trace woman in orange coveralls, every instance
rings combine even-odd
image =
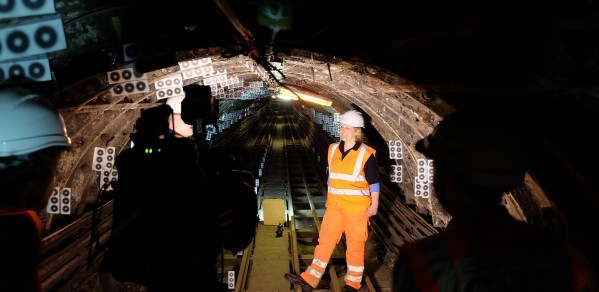
[[[347,248],[346,252],[347,268],[347,273],[344,279],[346,284],[343,291],[356,291],[360,288],[364,269],[364,261],[365,243],[368,237],[368,230],[369,218],[377,214],[380,188],[380,179],[375,155],[376,151],[362,142],[364,122],[362,114],[354,109],[342,114],[340,121],[341,142],[330,144],[328,152],[329,172],[326,208],[319,236],[319,243],[314,250],[314,258],[310,266],[298,276],[290,273],[285,273],[285,278],[293,284],[302,286],[304,291],[310,291],[317,286],[324,273],[332,253],[344,232],[345,232]]]
[[[29,91],[13,88],[0,89],[0,292],[37,292],[42,290],[37,271],[42,232],[42,222],[35,211],[45,208],[54,188],[56,171],[56,167],[62,153],[71,143],[66,131],[62,117],[46,99]]]

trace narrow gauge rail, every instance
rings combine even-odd
[[[296,273],[304,269],[312,259],[313,249],[317,241],[317,232],[324,209],[324,199],[326,180],[326,150],[332,139],[309,117],[301,112],[298,106],[273,101],[226,131],[232,131],[215,139],[213,146],[242,146],[248,150],[244,169],[250,170],[259,182],[257,192],[260,203],[266,198],[285,198],[284,234],[280,237],[275,237],[276,226],[258,224],[257,235],[253,242],[239,255],[224,251],[219,268],[224,283],[232,283],[231,291],[301,291],[300,287],[293,287],[282,277],[287,270]],[[44,237],[40,273],[43,291],[78,291],[105,292],[98,279],[104,277],[96,271],[103,258],[105,246],[110,237],[112,220],[112,201],[99,201],[98,205],[64,227],[53,231]],[[379,211],[376,218],[372,217],[369,239],[367,246],[365,287],[361,291],[386,292],[390,288],[388,271],[401,243],[438,232],[431,224],[400,199],[399,191],[383,175]],[[339,291],[345,273],[343,243],[333,255],[330,268],[316,291]],[[272,254],[260,255],[261,248],[275,242],[282,245],[266,249]],[[280,267],[267,260],[274,257],[282,262]],[[235,272],[235,277],[231,282],[227,277],[229,271]],[[144,291],[134,286],[129,291]]]
[[[270,141],[261,162],[264,166],[259,174],[261,183],[258,193],[258,201],[262,212],[267,212],[265,205],[268,200],[281,200],[284,204],[284,222],[280,222],[285,228],[285,236],[276,237],[276,229],[281,226],[266,226],[266,220],[259,222],[256,239],[239,255],[224,255],[222,274],[226,271],[236,271],[235,285],[229,286],[236,291],[288,291],[294,289],[301,292],[301,287],[294,287],[282,278],[286,271],[298,273],[306,269],[313,259],[313,250],[317,243],[320,221],[324,214],[326,197],[326,169],[317,164],[322,156],[326,157],[326,146],[332,141],[328,138],[318,142],[320,155],[315,155],[316,147],[312,147],[308,137],[297,123],[297,113],[288,104],[272,103],[270,119],[262,119],[263,130],[252,140],[264,145],[263,141]],[[323,279],[315,291],[341,291],[345,269],[345,248],[342,240],[335,250]],[[366,287],[361,291],[376,291],[366,274]],[[277,254],[275,258],[264,256],[265,253]],[[248,146],[255,150],[260,147]],[[315,135],[312,137],[323,137],[323,135]]]

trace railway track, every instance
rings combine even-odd
[[[312,261],[314,248],[317,244],[320,221],[324,214],[326,197],[326,184],[323,180],[325,169],[319,169],[315,162],[313,149],[296,121],[296,113],[287,108],[290,104],[274,103],[270,118],[262,121],[263,128],[254,139],[260,146],[250,146],[253,150],[264,147],[264,155],[259,161],[263,164],[258,173],[260,184],[258,195],[260,221],[255,239],[242,253],[224,255],[222,261],[221,277],[226,275],[229,288],[235,291],[301,291],[301,287],[294,287],[283,278],[285,272],[299,273],[307,268]],[[345,269],[345,247],[343,239],[334,251],[326,273],[314,291],[341,291]],[[361,291],[375,291],[370,280],[366,275],[365,286]],[[282,216],[271,220],[277,215]],[[270,141],[266,146],[264,141]]]
[[[282,277],[286,272],[299,273],[311,263],[325,206],[326,184],[326,149],[333,139],[295,106],[288,103],[272,102],[229,130],[234,131],[215,140],[213,146],[242,146],[247,150],[244,169],[249,170],[255,176],[261,223],[257,227],[255,239],[243,251],[234,254],[224,249],[218,264],[222,282],[229,285],[229,291],[301,291],[300,287],[294,287]],[[47,235],[43,240],[41,273],[43,291],[65,291],[84,290],[94,292],[105,292],[92,278],[97,278],[97,268],[104,256],[104,247],[109,239],[111,231],[112,201],[102,201],[94,209],[66,226]],[[386,263],[392,263],[400,245],[407,241],[437,233],[430,223],[402,201],[397,190],[384,183],[381,187],[381,202],[377,216],[372,218],[366,248],[366,272],[362,292],[390,292],[390,277]],[[342,240],[333,254],[326,273],[315,291],[341,291],[345,271],[345,248]],[[144,291],[134,287],[131,291]],[[281,204],[269,205],[264,202]]]

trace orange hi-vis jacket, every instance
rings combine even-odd
[[[397,269],[395,276],[398,280],[394,285],[394,291],[414,292],[495,291],[595,291],[596,282],[586,258],[573,244],[532,225],[517,221],[510,216],[506,210],[488,210],[479,215],[450,222],[447,229],[433,236],[405,244],[400,247],[400,261],[404,269]],[[407,276],[402,272],[408,272],[411,276]]]
[[[366,180],[364,170],[364,166],[369,157],[377,152],[373,148],[363,144],[360,146],[359,151],[350,151],[345,158],[342,159],[342,154],[338,149],[339,143],[333,143],[329,148],[328,154],[329,168],[329,178],[328,193],[336,195],[361,196],[370,196],[369,184]]]
[[[12,291],[35,292],[42,291],[41,284],[37,269],[42,236],[43,224],[35,211],[12,207],[0,206],[0,230],[2,230],[2,238],[0,242],[0,291]]]

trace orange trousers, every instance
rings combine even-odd
[[[318,244],[314,251],[314,258],[310,266],[300,276],[313,287],[317,287],[325,271],[332,254],[343,233],[345,233],[346,241],[346,253],[347,273],[344,279],[347,285],[360,289],[364,268],[365,243],[368,237],[368,232],[369,216],[364,215],[372,200],[367,196],[352,196],[328,194],[326,205],[326,209],[319,234]]]

